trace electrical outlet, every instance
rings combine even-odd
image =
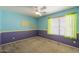
[[[73,41],[73,43],[76,43],[76,41]]]
[[[15,37],[12,37],[12,39],[15,39]]]

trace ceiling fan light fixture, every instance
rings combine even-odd
[[[40,12],[35,12],[36,15],[42,16]]]

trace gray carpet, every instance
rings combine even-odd
[[[33,37],[25,39],[19,41],[13,42],[2,46],[2,49],[0,46],[0,52],[5,53],[29,53],[27,52],[32,53],[78,53],[79,52],[79,48],[74,47],[66,45],[66,44],[61,43],[51,40],[45,38],[39,37]]]

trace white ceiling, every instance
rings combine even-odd
[[[8,7],[2,7],[8,10],[14,11],[17,12],[27,15],[35,17],[41,17],[37,15],[36,16],[34,6],[10,6]],[[73,7],[71,6],[45,6],[47,7],[44,11],[47,13],[43,15],[42,16],[53,13],[63,10],[68,9]],[[43,6],[38,6],[40,8]]]

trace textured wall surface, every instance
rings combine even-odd
[[[1,23],[2,27],[2,32],[8,32],[19,31],[23,31],[32,30],[36,30],[36,20],[33,18],[29,16],[24,15],[17,13],[9,11],[3,10],[2,13],[2,25]]]
[[[53,17],[57,17],[67,15],[65,14],[74,13],[72,12],[77,13],[78,17],[79,15],[79,7],[74,7],[74,8],[62,11],[58,12],[45,16],[38,18],[38,23],[39,29],[37,30],[47,30],[48,26],[48,18],[49,16],[53,18]],[[78,20],[77,27],[77,32],[79,32],[79,16],[78,18],[77,22]]]
[[[24,39],[30,37],[39,35],[40,36],[48,38],[53,40],[67,44],[72,46],[79,47],[79,34],[77,34],[77,40],[74,40],[69,38],[65,38],[64,36],[50,35],[47,34],[48,22],[48,16],[54,17],[63,16],[66,14],[74,12],[78,14],[78,17],[79,15],[79,7],[76,7],[74,8],[62,11],[56,13],[41,17],[37,19],[35,19],[29,16],[21,14],[7,10],[1,10],[1,7],[0,10],[0,44],[3,44],[15,41],[22,39]],[[77,23],[78,21],[77,26],[77,32],[79,32],[79,17],[78,18]]]
[[[77,36],[78,38],[75,40],[70,38],[66,38],[63,36],[55,35],[51,35],[47,34],[47,31],[43,30],[38,30],[39,34],[39,36],[47,38],[53,40],[64,43],[65,44],[70,45],[75,47],[79,47],[79,35],[78,33]],[[75,42],[75,43],[74,44],[74,42]]]
[[[75,7],[75,8],[70,9],[58,12],[56,12],[56,13],[45,16],[44,16],[40,18],[38,18],[38,28],[39,26],[38,31],[39,33],[37,34],[43,37],[50,38],[48,39],[56,40],[56,41],[64,43],[72,46],[79,47],[79,34],[77,33],[77,39],[75,40],[69,38],[65,38],[64,36],[55,35],[51,35],[47,34],[48,24],[48,18],[49,16],[53,18],[53,17],[57,17],[66,15],[66,14],[74,12],[77,13],[78,17],[79,15],[79,7]],[[79,16],[77,19],[77,31],[78,33],[79,31]]]
[[[0,8],[0,45],[1,43],[1,28],[2,28],[1,24],[2,22],[1,23],[2,19],[2,13]]]
[[[1,23],[2,19],[2,11],[0,9],[0,33],[1,31],[1,27],[2,21]]]
[[[33,31],[25,31],[13,32],[6,32],[2,33],[0,37],[1,37],[2,41],[1,39],[1,44],[9,43],[14,41],[21,40],[27,38],[36,36],[37,34],[36,30],[31,30]]]
[[[15,41],[22,39],[24,39],[29,37],[36,36],[37,32],[36,34],[37,26],[37,21],[33,18],[30,16],[29,16],[15,12],[9,10],[3,9],[0,8],[0,44],[3,44]]]

